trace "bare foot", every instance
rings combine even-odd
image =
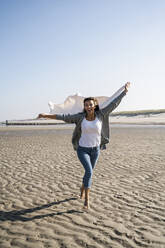
[[[89,206],[89,200],[87,199],[85,199],[83,209],[89,210],[87,209],[91,208]]]

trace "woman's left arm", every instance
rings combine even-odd
[[[130,82],[127,82],[125,85],[123,92],[113,100],[105,107],[102,109],[101,110],[103,114],[108,114],[112,112],[120,103],[122,99],[126,94],[128,91],[129,86],[130,88]]]

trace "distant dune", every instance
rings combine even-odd
[[[111,123],[118,124],[143,124],[147,125],[151,124],[156,125],[165,125],[165,109],[160,109],[158,110],[147,110],[131,111],[115,112],[110,115]]]
[[[161,114],[165,113],[165,109],[161,109],[155,110],[151,109],[153,110],[144,110],[130,111],[126,111],[114,112],[110,115],[113,116],[129,116],[127,117],[131,116],[146,115],[154,115]]]

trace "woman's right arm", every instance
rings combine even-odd
[[[45,118],[52,119],[61,120],[68,123],[75,123],[80,119],[81,115],[81,113],[77,113],[79,114],[40,114],[39,113],[38,118]]]

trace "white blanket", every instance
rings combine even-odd
[[[50,114],[75,114],[83,111],[83,101],[85,97],[78,95],[80,94],[76,94],[74,95],[68,96],[64,102],[65,103],[60,104],[56,104],[52,102],[50,102],[48,103],[50,110]],[[125,85],[124,85],[116,92],[110,97],[104,96],[102,96],[94,97],[98,100],[100,109],[104,108],[106,106],[110,103],[117,97],[125,90]]]

